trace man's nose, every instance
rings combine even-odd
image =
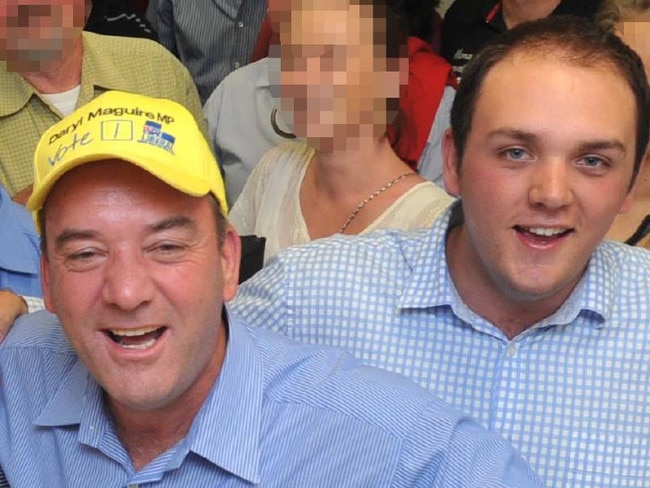
[[[529,195],[530,203],[537,206],[540,205],[552,209],[560,208],[570,204],[573,200],[573,191],[571,183],[571,179],[569,163],[562,158],[550,158],[537,162],[532,170],[532,174]]]
[[[106,266],[103,290],[103,298],[106,303],[127,311],[132,311],[144,304],[148,303],[153,299],[155,287],[153,282],[145,259],[140,252],[130,250],[116,252],[112,254]]]

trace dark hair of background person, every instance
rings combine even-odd
[[[439,4],[439,0],[391,0],[392,8],[399,14],[403,33],[408,36],[412,36],[417,37],[426,42],[430,42],[434,33],[434,28],[435,10]]]
[[[158,37],[156,32],[144,15],[130,0],[86,0],[92,4],[92,7],[83,30],[99,34],[128,37],[143,38],[158,41]]]
[[[616,35],[597,26],[589,20],[573,16],[551,16],[540,20],[523,23],[504,33],[487,46],[468,64],[463,73],[463,79],[456,94],[451,111],[451,125],[457,156],[456,164],[460,166],[475,110],[476,105],[484,80],[492,68],[505,59],[517,53],[530,53],[536,56],[560,60],[570,65],[589,67],[600,65],[612,66],[622,75],[634,94],[636,105],[637,130],[633,177],[630,186],[632,185],[637,175],[648,143],[650,124],[650,90],[642,61],[637,54]]]

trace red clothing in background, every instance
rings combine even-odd
[[[407,88],[402,92],[399,103],[400,113],[397,119],[387,130],[387,135],[396,154],[412,168],[417,169],[418,161],[425,147],[433,121],[446,86],[456,87],[456,81],[450,64],[434,52],[431,46],[421,39],[412,36],[407,38],[407,42],[409,62],[409,72]]]
[[[262,23],[256,44],[253,50],[250,61],[254,62],[268,56],[269,52],[269,48],[271,44],[278,44],[279,42],[273,31],[272,27],[267,14]]]

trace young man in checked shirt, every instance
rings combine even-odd
[[[448,190],[461,197],[432,228],[414,232],[382,231],[360,238],[337,237],[288,250],[245,284],[230,308],[256,327],[271,327],[303,342],[342,346],[367,363],[405,374],[508,438],[524,454],[549,487],[645,487],[650,486],[650,252],[602,240],[616,215],[628,209],[648,140],[650,106],[647,81],[640,58],[614,35],[578,18],[552,17],[514,28],[482,52],[467,68],[452,108],[452,127],[445,140],[445,182]]]

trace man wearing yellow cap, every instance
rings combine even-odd
[[[48,130],[38,145],[35,160],[35,187],[28,206],[34,211],[43,239],[42,282],[47,311],[21,318],[0,347],[0,464],[11,487],[64,486],[273,486],[282,487],[541,486],[522,459],[505,442],[403,378],[361,365],[341,351],[299,344],[270,332],[248,328],[223,305],[236,294],[240,247],[237,233],[227,224],[223,182],[207,144],[191,114],[174,102],[109,91]]]

